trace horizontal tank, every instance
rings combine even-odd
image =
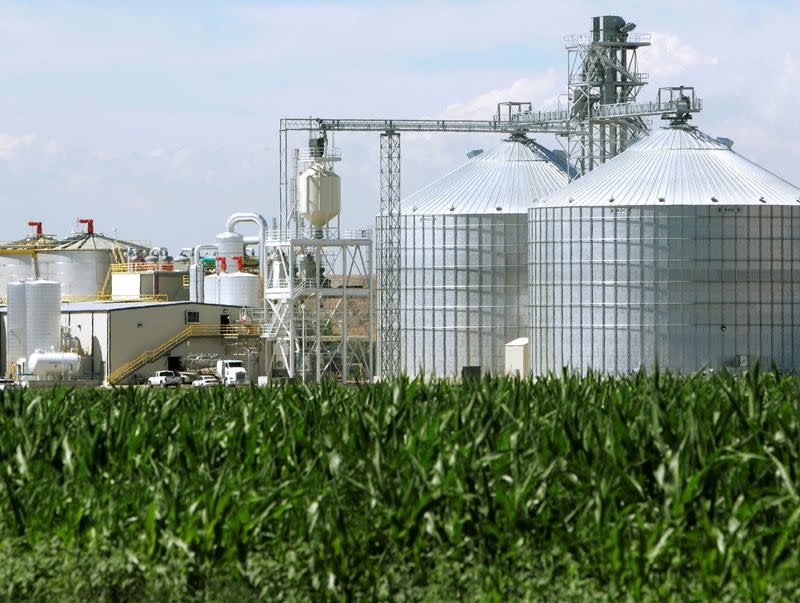
[[[29,358],[26,370],[28,374],[36,375],[41,378],[60,376],[78,372],[80,364],[80,358],[77,353],[65,352],[34,352]]]

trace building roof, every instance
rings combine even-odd
[[[553,191],[564,187],[568,181],[567,175],[555,154],[528,138],[513,136],[492,149],[479,154],[446,175],[404,199],[401,205],[401,213],[411,215],[525,213],[529,207]]]
[[[549,195],[539,207],[569,206],[705,205],[800,205],[800,189],[735,152],[728,146],[687,124],[674,124],[654,131],[629,147],[626,151],[567,186]]]
[[[66,238],[58,241],[56,245],[56,249],[64,249],[105,250],[135,248],[149,248],[150,244],[146,242],[138,242],[126,241],[105,236],[101,233],[76,233]]]
[[[221,308],[238,308],[239,306],[216,304],[208,304],[199,302],[185,301],[174,301],[172,302],[78,302],[62,303],[61,312],[64,313],[110,312],[111,311],[157,307],[166,307],[179,305],[206,306],[217,306]],[[0,306],[0,314],[7,312],[7,306]]]

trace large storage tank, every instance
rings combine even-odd
[[[11,373],[11,364],[18,364],[20,360],[26,360],[35,352],[60,352],[61,336],[60,326],[61,294],[60,284],[52,281],[32,280],[28,281],[9,283],[7,289],[8,294],[6,374]]]
[[[61,287],[59,283],[50,281],[39,280],[25,282],[26,326],[26,346],[28,355],[37,351],[43,352],[60,351],[60,324],[61,302]]]
[[[684,372],[723,367],[744,367],[758,359],[765,367],[774,362],[782,369],[798,368],[800,354],[800,189],[735,153],[725,139],[716,140],[678,120],[635,143],[627,151],[530,209],[531,371],[540,374],[568,367],[583,372],[591,369],[613,373],[624,373],[654,366]]]
[[[241,272],[236,272],[231,274],[222,274],[219,278],[219,291],[216,303],[227,305],[240,306],[252,308],[257,307],[261,305],[260,285],[260,280],[258,276],[252,274]]]
[[[401,222],[401,305],[400,326],[401,370],[410,375],[423,374],[442,376],[458,376],[466,366],[479,366],[483,372],[503,372],[505,343],[526,334],[528,326],[527,239],[527,209],[549,193],[566,185],[568,177],[552,153],[524,136],[513,136],[487,152],[471,154],[470,160],[435,182],[408,197],[402,203]],[[379,216],[377,224],[379,231],[383,223]]]
[[[33,278],[45,279],[60,283],[63,296],[90,297],[102,292],[109,271],[110,265],[115,262],[115,253],[119,259],[126,249],[133,248],[149,247],[149,243],[138,243],[119,240],[95,233],[91,227],[85,232],[78,232],[63,240],[42,237],[0,244],[0,297],[6,297],[8,283]]]
[[[215,304],[219,303],[219,286],[221,275],[217,274],[211,274],[204,277],[203,293],[204,297],[203,299],[204,303]]]
[[[6,361],[5,374],[10,374],[12,363],[16,364],[19,360],[27,357],[27,333],[26,328],[27,322],[26,291],[25,282],[12,282],[7,285],[7,309],[6,332]]]

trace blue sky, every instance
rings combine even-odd
[[[644,99],[655,97],[658,85],[694,84],[707,105],[696,123],[713,135],[734,138],[736,150],[796,184],[800,121],[790,116],[800,100],[800,63],[795,40],[800,27],[798,2],[672,2],[668,6],[633,2],[561,2],[553,6],[519,0],[488,2],[139,2],[0,2],[0,202],[5,211],[0,240],[20,237],[29,218],[45,219],[47,230],[64,236],[78,217],[94,217],[101,231],[178,248],[208,240],[222,230],[226,216],[236,210],[258,211],[269,218],[277,214],[277,129],[281,116],[486,118],[499,100],[531,100],[543,108],[556,102],[567,76],[563,36],[587,30],[595,14],[618,14],[637,23],[639,31],[655,33],[653,47],[640,51],[641,70],[651,73],[651,84],[641,93]],[[377,210],[377,135],[341,134],[336,141],[345,156],[338,169],[343,179],[343,226],[367,227]],[[493,145],[497,138],[460,135],[403,135],[403,191],[407,195],[460,163],[468,149]]]

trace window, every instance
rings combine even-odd
[[[186,311],[186,316],[185,320],[186,324],[199,323],[199,311]]]

